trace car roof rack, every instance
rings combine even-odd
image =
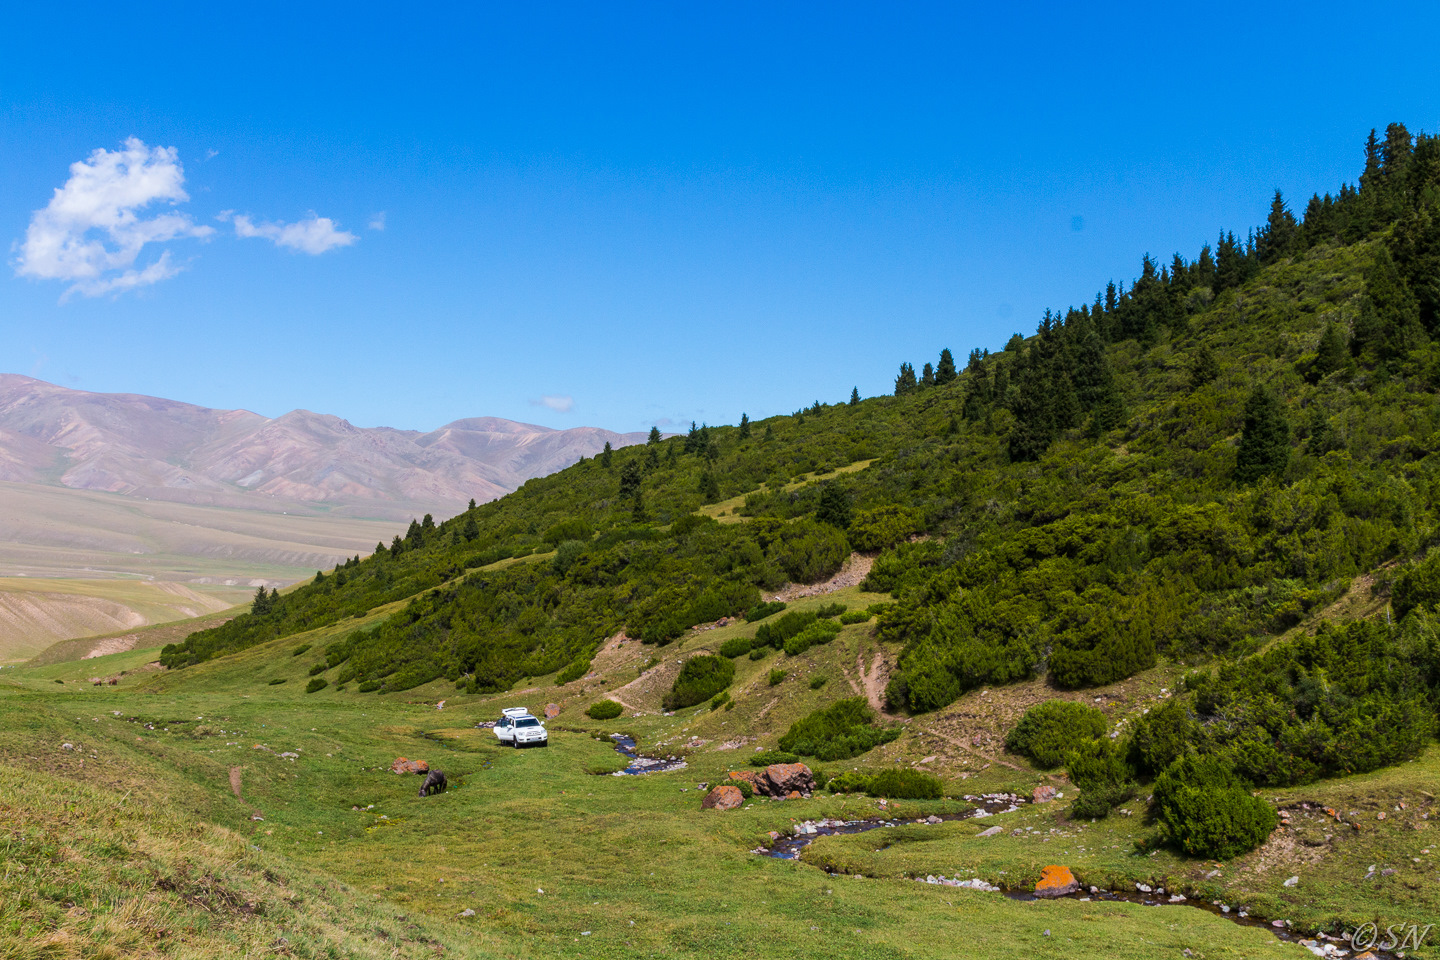
[[[502,715],[511,718],[517,718],[529,716],[531,715],[528,708],[518,707],[506,708],[502,710]]]

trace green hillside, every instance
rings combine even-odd
[[[1185,907],[1155,918],[1121,904],[1026,904],[912,882],[940,872],[1028,890],[1047,863],[1069,863],[1083,883],[1130,890],[1139,882],[1335,935],[1378,916],[1422,923],[1437,914],[1430,843],[1440,683],[1436,486],[1440,473],[1440,140],[1393,125],[1367,144],[1359,185],[1311,200],[1298,218],[1278,193],[1264,226],[1163,264],[1146,255],[1138,280],[1044,317],[1032,336],[899,370],[893,395],[806,406],[789,416],[710,427],[599,456],[436,524],[429,515],[394,540],[283,595],[260,591],[249,613],[126,663],[116,688],[74,687],[104,660],[4,673],[0,713],[46,731],[0,741],[6,764],[19,763],[36,741],[105,733],[117,759],[183,770],[208,820],[247,833],[258,847],[445,922],[470,905],[483,948],[514,956],[743,953],[777,924],[801,933],[766,955],[945,956],[957,902],[982,958],[1044,949],[1055,956],[1266,955],[1271,934]],[[1004,835],[983,839],[975,823],[902,828],[816,842],[795,865],[747,853],[798,818],[958,814],[980,792],[1030,790],[1053,785],[1063,796],[1004,815]],[[803,759],[832,787],[809,800],[700,816],[698,799],[755,751]],[[454,822],[437,817],[386,771],[393,756],[427,753],[462,775]],[[472,726],[507,705],[558,706],[552,750],[515,755]],[[618,730],[691,763],[687,773],[611,779],[617,755],[594,738]],[[264,834],[225,799],[225,767],[263,768]],[[294,774],[269,765],[279,728],[299,752]],[[187,732],[213,714],[242,730],[229,740]],[[372,801],[408,825],[373,823]],[[112,713],[157,721],[135,734]],[[593,720],[588,709],[610,699],[612,721]],[[1038,948],[1036,914],[1057,940]]]

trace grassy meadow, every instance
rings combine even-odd
[[[1196,908],[1076,901],[1030,902],[913,881],[934,872],[1025,888],[1047,863],[1065,863],[1088,885],[1160,884],[1306,929],[1339,929],[1375,917],[1424,923],[1440,914],[1430,830],[1440,750],[1389,771],[1277,794],[1282,806],[1325,805],[1368,813],[1363,830],[1326,831],[1322,820],[1305,820],[1234,864],[1188,861],[1169,852],[1136,852],[1135,842],[1154,833],[1138,812],[1090,824],[1067,821],[1062,801],[981,820],[892,828],[816,841],[796,863],[751,853],[797,820],[880,815],[876,799],[823,793],[804,801],[752,801],[736,812],[701,812],[702,783],[715,783],[815,707],[864,692],[879,649],[864,623],[799,656],[738,657],[732,709],[688,708],[666,717],[658,705],[684,658],[746,631],[745,623],[694,632],[662,650],[614,638],[595,656],[591,676],[557,687],[550,678],[509,694],[471,697],[442,682],[385,697],[334,688],[303,692],[326,642],[345,631],[372,626],[391,611],[380,608],[359,621],[269,643],[173,674],[147,670],[155,649],[0,672],[1,955],[21,957],[421,956],[500,957],[758,956],[771,957],[1012,957],[1303,956],[1299,947]],[[833,768],[909,765],[941,774],[950,796],[934,802],[890,802],[885,815],[910,817],[964,810],[963,795],[1065,783],[999,748],[1007,723],[1044,690],[976,691],[945,711],[908,721],[901,739]],[[516,703],[538,710],[558,703],[551,748],[514,751],[474,724]],[[1115,686],[1093,691],[1115,722],[1166,697],[1176,671],[1164,666]],[[637,777],[606,776],[624,764],[605,736],[623,730],[645,751],[686,757],[687,769]],[[452,789],[437,798],[418,798],[419,777],[390,774],[395,757],[423,758],[449,775]],[[851,588],[791,604],[792,610],[837,600],[857,609],[878,598]],[[624,702],[626,713],[605,724],[587,719],[583,708],[606,695]],[[120,676],[117,687],[88,685],[96,672]],[[1360,881],[1371,862],[1397,872]],[[999,824],[1001,836],[977,838],[980,829]]]

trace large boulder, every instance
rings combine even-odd
[[[562,709],[556,703],[548,703],[544,711],[546,719],[553,719],[559,715]]]
[[[391,770],[394,774],[424,774],[429,772],[428,762],[421,760],[408,760],[403,757],[399,757],[392,763]]]
[[[757,792],[772,797],[786,797],[794,791],[807,796],[816,788],[813,773],[805,764],[798,763],[769,765],[757,779]]]
[[[763,779],[763,774],[752,771],[729,771],[728,778],[733,781],[743,781],[749,783],[753,791],[758,794],[764,795],[764,789],[768,789],[768,783],[766,788],[762,788],[761,783]]]
[[[1034,894],[1037,898],[1055,898],[1065,896],[1080,889],[1080,885],[1069,868],[1061,865],[1050,865],[1043,869],[1041,878],[1035,887]]]
[[[723,784],[713,788],[702,801],[702,809],[722,811],[740,807],[744,801],[744,797],[739,788],[728,784]]]

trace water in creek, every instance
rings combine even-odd
[[[630,761],[626,768],[615,772],[613,776],[624,776],[663,772],[685,768],[687,764],[684,760],[671,756],[664,758],[654,758],[642,756],[637,753],[635,740],[627,735],[616,733],[609,736],[615,743],[615,750]]]

